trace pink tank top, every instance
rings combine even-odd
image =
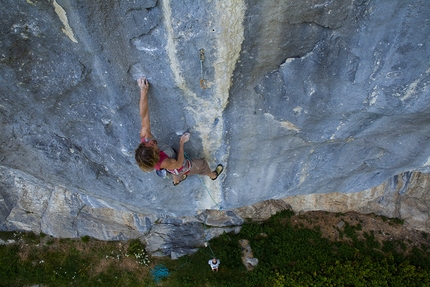
[[[160,158],[155,167],[156,170],[161,170],[161,167],[160,167],[162,163],[165,159],[170,158],[162,151],[160,151]]]

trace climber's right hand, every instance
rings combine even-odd
[[[138,84],[141,89],[141,91],[143,91],[147,92],[149,88],[149,82],[146,77],[142,76],[144,77],[141,77],[137,80]]]
[[[189,141],[190,137],[190,133],[189,132],[185,132],[181,137],[180,141],[181,143],[185,143],[185,142]]]

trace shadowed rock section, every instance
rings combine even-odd
[[[1,228],[5,230],[31,230],[61,237],[93,236],[102,239],[121,239],[145,236],[152,245],[160,238],[174,238],[181,234],[190,234],[189,244],[159,242],[155,252],[179,256],[227,228],[234,230],[249,215],[240,215],[241,208],[275,199],[276,210],[288,208],[287,202],[295,209],[327,209],[318,203],[294,205],[298,198],[314,198],[330,192],[348,197],[348,209],[362,208],[362,198],[351,204],[351,192],[366,191],[404,175],[430,173],[430,110],[429,106],[430,56],[430,3],[424,0],[392,1],[349,0],[345,1],[214,1],[206,3],[185,0],[177,1],[84,1],[80,0],[30,1],[7,0],[2,2],[0,29],[0,208]],[[223,174],[216,182],[191,176],[178,187],[152,173],[141,173],[134,161],[134,150],[139,142],[140,119],[138,110],[139,92],[135,79],[145,74],[150,80],[150,110],[153,133],[161,140],[177,147],[181,132],[188,130],[193,134],[184,149],[189,157],[207,157],[213,169],[220,162],[226,167]],[[406,218],[413,228],[428,230],[428,212],[425,193],[411,197],[405,196],[413,186],[410,182],[403,190],[394,188],[396,196],[373,194],[363,201],[374,204],[371,210]],[[394,212],[383,211],[387,197],[397,202]],[[199,58],[199,49],[205,50],[204,63]],[[206,90],[199,85],[202,77],[207,81]]]

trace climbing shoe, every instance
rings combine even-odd
[[[175,186],[176,186],[187,178],[187,175],[184,174],[182,180],[179,181],[175,183],[174,181],[173,184]]]
[[[218,164],[216,168],[213,172],[215,172],[216,176],[215,178],[212,178],[212,180],[216,180],[220,174],[221,174],[223,170],[223,166],[222,164]]]

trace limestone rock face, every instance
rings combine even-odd
[[[425,0],[269,1],[244,0],[199,2],[186,0],[174,1],[143,0],[139,1],[3,0],[0,15],[0,220],[2,230],[31,230],[61,237],[91,236],[103,239],[122,239],[149,235],[154,243],[160,234],[190,234],[190,245],[198,245],[218,233],[214,228],[235,229],[250,213],[261,218],[290,205],[295,209],[326,209],[324,203],[300,204],[301,198],[316,198],[322,194],[336,192],[338,200],[335,206],[385,213],[405,218],[414,227],[428,230],[428,190],[413,186],[414,173],[430,173],[430,97],[429,93],[430,69],[430,2]],[[152,131],[159,139],[177,147],[181,132],[189,130],[192,136],[184,148],[189,157],[205,157],[213,168],[222,162],[226,169],[217,181],[191,176],[177,187],[153,173],[142,173],[134,162],[134,150],[139,142],[140,119],[138,107],[139,91],[135,79],[145,74],[150,81],[149,100]],[[186,244],[160,245],[156,249],[175,256],[188,252]],[[263,213],[259,207],[244,208],[268,200],[276,200]],[[407,181],[405,191],[390,186]],[[203,226],[213,227],[213,233],[200,230]],[[395,179],[409,174],[413,181]],[[384,183],[383,193],[373,188]],[[415,190],[412,197],[405,194],[409,189]],[[185,223],[187,231],[177,231]]]
[[[406,172],[392,178],[379,186],[355,193],[342,193],[336,192],[324,194],[316,194],[302,195],[285,198],[282,200],[291,206],[291,209],[297,212],[315,210],[323,210],[333,212],[340,212],[355,211],[366,214],[373,213],[393,218],[399,218],[404,220],[406,225],[412,229],[422,230],[426,232],[430,232],[430,175],[428,174]]]

